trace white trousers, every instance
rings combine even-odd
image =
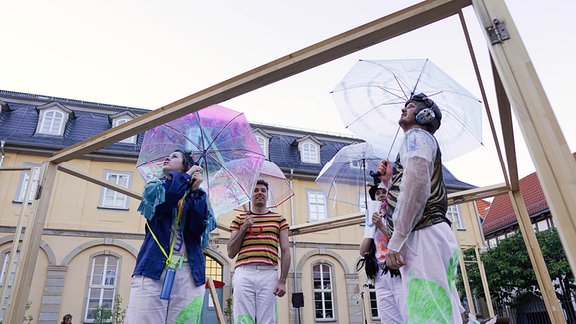
[[[182,264],[182,268],[176,270],[173,286],[169,300],[160,299],[160,295],[166,271],[165,269],[160,280],[153,279],[139,275],[132,276],[130,296],[124,324],[185,324],[199,324],[203,304],[205,289],[205,285],[195,286],[188,262]]]
[[[406,296],[402,282],[402,280],[400,276],[391,277],[390,273],[382,274],[382,270],[379,269],[375,279],[375,288],[378,311],[378,315],[381,319],[381,323],[406,323],[408,318],[406,302]]]
[[[449,324],[462,323],[461,313],[465,310],[461,305],[455,283],[458,263],[458,244],[450,227],[445,222],[411,232],[402,250],[407,264],[400,268],[402,280],[407,298],[406,302],[408,310],[408,323],[444,323]]]
[[[233,280],[233,303],[234,323],[245,323],[272,324],[276,323],[277,313],[277,299],[273,292],[278,280],[278,272],[276,267],[261,265],[244,265],[235,269]]]

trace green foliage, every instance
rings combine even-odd
[[[33,320],[33,316],[26,313],[23,319],[23,323],[28,323],[28,324],[32,322]],[[25,311],[28,311],[31,307],[32,302],[31,301],[27,301],[25,305]],[[0,320],[0,324],[4,323],[3,322],[3,320]]]
[[[523,236],[519,233],[500,241],[496,247],[489,250],[481,255],[492,299],[497,302],[506,302],[523,293],[531,292],[540,295],[536,278],[524,241]],[[536,233],[537,238],[548,270],[558,292],[559,297],[568,296],[574,291],[574,278],[565,254],[556,229],[552,229],[542,232]],[[483,296],[483,290],[478,267],[476,262],[466,262],[468,279],[473,293]],[[475,255],[473,250],[464,254],[465,261],[475,261]],[[463,287],[460,277],[458,284],[459,288]]]
[[[123,302],[122,298],[120,294],[116,294],[115,297],[112,315],[114,324],[123,324],[126,314],[126,309],[122,309],[122,302]]]
[[[116,293],[114,300],[114,304],[111,310],[108,305],[101,306],[97,306],[93,312],[94,322],[92,323],[99,324],[109,323],[116,324],[123,324],[126,314],[126,310],[122,308],[122,299],[120,295]]]
[[[230,297],[226,299],[226,305],[224,309],[223,310],[224,315],[228,324],[232,323],[233,307],[233,301],[231,297]]]
[[[99,305],[96,308],[93,312],[93,315],[94,319],[93,323],[98,324],[110,323],[110,322],[112,315],[112,310],[107,306],[109,305],[104,305],[103,307]]]

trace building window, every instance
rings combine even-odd
[[[122,194],[110,189],[106,188],[102,188],[102,196],[100,204],[100,207],[104,208],[123,209],[127,209],[127,204],[128,198],[126,195]],[[130,184],[131,173],[127,172],[111,171],[105,171],[105,180],[110,183],[120,186],[128,188]]]
[[[310,222],[322,221],[327,219],[327,203],[325,194],[321,191],[317,190],[308,190],[307,193],[308,205],[308,209],[309,213],[308,220]]]
[[[223,266],[216,260],[210,256],[209,255],[205,255],[205,262],[206,266],[205,269],[206,277],[212,278],[213,280],[218,281],[223,281]]]
[[[269,159],[269,140],[263,136],[259,135],[255,135],[256,138],[258,143],[262,150],[266,159]]]
[[[45,110],[41,112],[41,122],[39,130],[39,134],[54,135],[63,135],[63,129],[65,118],[65,116],[63,112],[56,110]]]
[[[40,172],[40,166],[28,163],[24,163],[24,166],[32,167],[32,186],[30,192],[29,191],[28,203],[31,203],[34,199],[36,191],[38,184]],[[22,171],[21,174],[17,194],[15,200],[17,202],[24,202],[27,188],[29,181],[29,171]]]
[[[10,255],[12,254],[9,252],[5,253],[4,256],[2,266],[2,271],[0,275],[0,289],[2,289],[2,285],[5,277],[8,271],[10,270],[10,275],[8,279],[8,286],[6,290],[6,295],[4,300],[2,304],[2,310],[1,308],[0,318],[4,318],[5,313],[8,300],[11,294],[11,288],[13,283],[16,267],[19,257],[19,251],[18,251],[12,263],[12,267],[9,267]]]
[[[334,300],[334,293],[331,274],[332,270],[330,265],[323,263],[318,263],[313,266],[314,301],[315,309],[315,319],[330,320],[335,319]]]
[[[318,164],[319,162],[319,146],[316,144],[312,142],[306,141],[308,142],[302,142],[300,145],[300,149],[301,161],[305,163],[311,163]]]
[[[117,280],[117,272],[119,264],[119,258],[109,255],[98,255],[92,259],[88,297],[88,301],[85,316],[85,321],[89,323],[93,323],[96,316],[97,307],[112,309],[114,303],[115,291]]]
[[[122,118],[114,120],[113,125],[113,127],[116,127],[125,123],[131,120],[132,119],[125,118]],[[122,143],[133,144],[136,142],[136,135],[129,137],[118,142],[118,143]]]
[[[452,206],[448,206],[447,214],[446,215],[450,221],[452,221],[456,226],[457,230],[465,230],[464,222],[460,213],[460,210],[458,205],[450,205]]]

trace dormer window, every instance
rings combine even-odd
[[[319,148],[317,144],[310,142],[305,142],[300,144],[300,148],[301,158],[302,162],[309,163],[315,163],[315,164],[319,163]]]
[[[269,142],[271,138],[271,136],[262,130],[260,129],[255,129],[253,132],[264,154],[265,158],[265,159],[269,160]]]
[[[136,115],[130,112],[121,112],[121,113],[109,116],[110,122],[111,120],[112,127],[116,127],[121,125],[137,117]],[[129,137],[118,142],[119,143],[134,144],[136,141],[136,135]]]
[[[300,154],[300,158],[302,163],[320,164],[320,146],[323,144],[313,136],[304,136],[306,137],[296,140]]]
[[[37,133],[40,134],[58,136],[63,136],[64,132],[65,126],[69,118],[74,113],[69,109],[59,103],[50,103],[45,105],[37,107],[37,109],[39,112],[39,121],[37,127]]]

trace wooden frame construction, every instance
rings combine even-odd
[[[515,207],[520,227],[524,234],[525,241],[543,296],[552,323],[563,323],[564,319],[537,242],[530,225],[530,221],[519,190],[511,120],[510,105],[514,109],[534,163],[572,269],[576,269],[576,199],[576,165],[517,30],[503,0],[427,0],[280,58],[153,111],[56,153],[43,163],[37,197],[33,204],[34,210],[24,236],[21,252],[22,257],[16,273],[13,292],[9,300],[4,321],[9,324],[19,322],[24,314],[45,221],[52,192],[56,171],[60,170],[72,174],[76,172],[59,164],[80,157],[111,144],[210,105],[216,104],[291,76],[365,48],[454,15],[461,14],[462,7],[472,6],[485,31],[487,43],[494,65],[502,130],[508,168],[504,167],[502,157],[499,153],[506,183],[457,194],[452,198],[454,202],[462,202],[505,193],[509,194]],[[491,34],[500,30],[494,22],[505,22],[509,39],[499,39],[495,42]],[[354,224],[358,214],[340,219],[342,226]],[[321,230],[322,226],[296,226],[300,233],[309,230]],[[89,181],[96,182],[81,174],[74,174]],[[124,194],[130,193],[114,188]]]

